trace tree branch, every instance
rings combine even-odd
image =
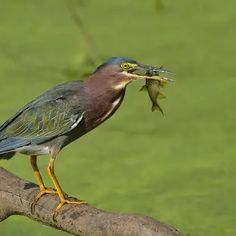
[[[30,205],[39,190],[38,186],[33,183],[23,180],[2,168],[0,166],[0,222],[12,215],[23,215],[37,221],[50,226],[70,233],[75,235],[84,236],[155,236],[178,236],[182,235],[173,228],[151,218],[143,216],[122,214],[107,212],[93,207],[89,205],[73,205],[67,204],[61,209],[59,214],[56,218],[57,221],[53,221],[53,211],[58,203],[58,197],[53,195],[46,195],[41,198],[36,205],[34,214],[31,212]]]

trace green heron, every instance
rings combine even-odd
[[[126,87],[130,82],[140,79],[156,79],[160,81],[164,79],[158,76],[159,72],[168,72],[161,68],[144,65],[132,59],[124,57],[114,57],[98,67],[84,82],[80,80],[61,84],[49,90],[26,105],[13,116],[0,126],[0,159],[9,159],[14,156],[17,152],[24,154],[29,155],[31,163],[40,191],[35,198],[31,206],[33,209],[38,200],[45,194],[50,193],[57,194],[61,203],[56,207],[54,214],[57,214],[60,208],[67,203],[72,203],[81,204],[86,202],[81,200],[69,198],[63,191],[54,173],[54,162],[58,154],[62,148],[96,127],[113,115],[120,105],[124,97]],[[55,189],[50,188],[46,188],[37,165],[37,155],[51,155],[47,169],[48,174],[52,181]]]

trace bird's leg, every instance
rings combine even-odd
[[[44,195],[49,193],[50,194],[57,194],[57,191],[51,188],[46,188],[41,175],[39,169],[37,165],[37,156],[34,155],[30,157],[30,159],[31,165],[35,174],[36,180],[39,186],[40,191],[37,195],[34,200],[31,204],[31,210],[33,211],[36,204],[40,198]]]
[[[54,212],[53,218],[55,219],[55,218],[58,214],[61,207],[65,204],[86,204],[86,202],[85,201],[74,198],[67,198],[62,190],[62,189],[58,181],[54,172],[54,162],[56,158],[56,156],[52,156],[50,159],[47,170],[48,172],[48,174],[52,181],[54,185],[60,200],[60,202],[58,206],[56,208]]]

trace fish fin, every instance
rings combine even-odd
[[[157,104],[153,104],[152,108],[152,112],[156,111],[157,110],[161,112],[164,117],[164,113],[161,107],[156,103]]]
[[[147,86],[145,85],[141,87],[139,91],[146,91],[147,90]]]
[[[160,81],[159,84],[159,86],[163,88],[165,87],[168,81],[162,80],[164,81]]]
[[[159,92],[158,99],[163,99],[167,97],[164,95],[165,94],[160,93]]]

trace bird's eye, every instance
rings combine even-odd
[[[130,68],[130,64],[128,63],[122,63],[121,66],[122,69],[127,70]]]

